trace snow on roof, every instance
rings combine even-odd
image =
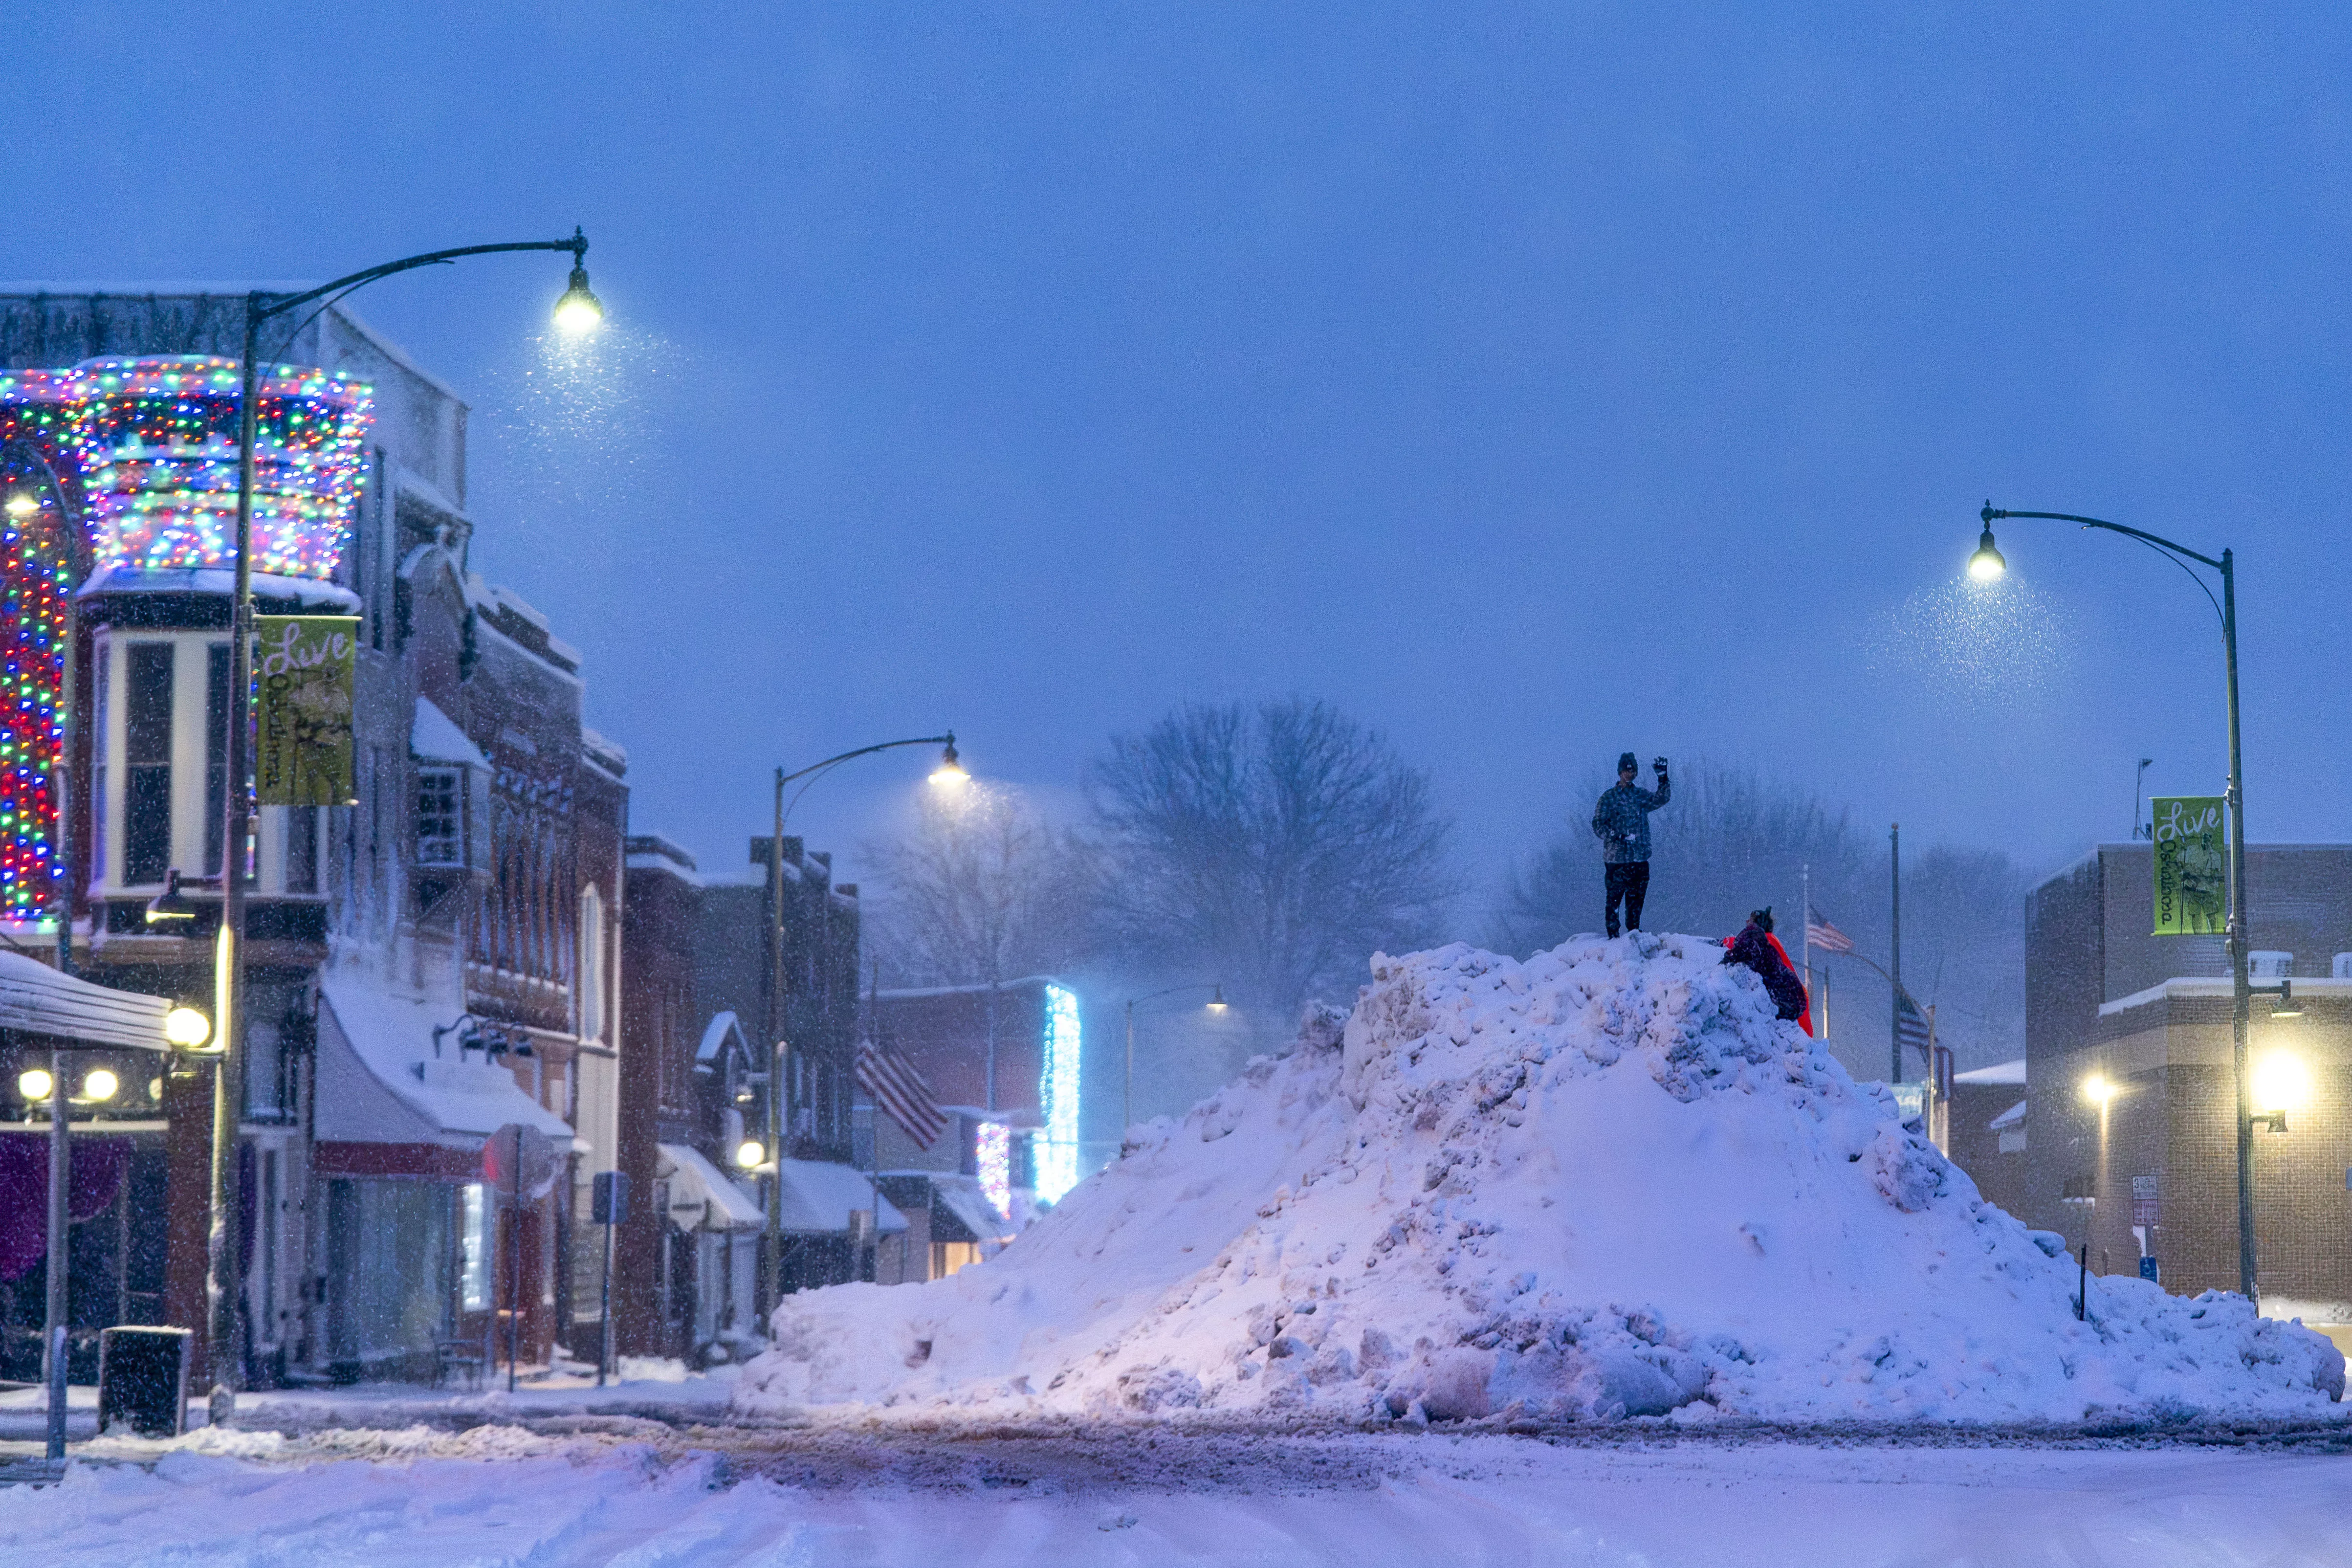
[[[1988,1123],[1989,1130],[1999,1131],[2022,1125],[2026,1118],[2029,1101],[2020,1100]]]
[[[741,1044],[748,1054],[750,1047],[737,1016],[733,1011],[722,1011],[712,1016],[698,1046],[697,1058],[698,1062],[714,1061],[718,1057],[730,1033]]]
[[[0,952],[0,1028],[101,1045],[119,1046],[161,1052],[171,1049],[163,1036],[163,1020],[172,1005],[164,998],[111,988],[64,974],[22,952]]]
[[[1987,1085],[2024,1085],[2027,1081],[2027,1061],[2021,1058],[2008,1062],[1954,1075],[1953,1081],[1957,1084]]]
[[[2174,998],[2233,996],[2234,981],[2229,976],[2175,977],[2121,998],[2101,1004],[2098,1015],[2107,1016],[2156,1002]],[[2352,996],[2352,979],[2294,976],[2292,981],[2298,994]]]
[[[628,754],[625,747],[583,724],[581,731],[581,739],[583,751],[591,760],[615,777],[625,774],[628,764]]]
[[[982,983],[929,987],[904,988],[881,988],[877,994],[882,1000],[909,1000],[967,994],[982,994],[994,991],[1001,992],[1028,985],[1061,985],[1066,984],[1052,975],[1034,974],[994,983]]]
[[[763,1229],[766,1216],[757,1203],[698,1150],[685,1144],[657,1143],[657,1175],[669,1183],[668,1216],[683,1231],[710,1230],[715,1231]]]
[[[111,564],[97,572],[75,592],[77,599],[124,594],[191,593],[227,596],[235,592],[234,570],[216,568],[181,568],[152,571]],[[256,572],[250,575],[252,590],[257,598],[297,601],[307,608],[355,615],[362,606],[358,595],[332,583]]]
[[[456,723],[427,698],[420,697],[416,700],[411,737],[412,755],[421,761],[462,764],[490,772],[490,764],[483,753]]]
[[[904,1231],[908,1225],[903,1214],[877,1193],[867,1174],[846,1165],[835,1163],[788,1159],[779,1162],[780,1228],[786,1233],[831,1234],[847,1231],[851,1210],[874,1209],[879,1232]]]
[[[343,1039],[380,1088],[436,1134],[478,1140],[512,1122],[539,1128],[563,1152],[572,1148],[572,1127],[522,1091],[511,1072],[472,1053],[460,1052],[456,1034],[445,1034],[436,1050],[433,1030],[454,1023],[465,1010],[461,1000],[392,994],[367,975],[347,972],[322,979],[322,996]],[[355,1104],[321,1109],[321,1137],[353,1142],[406,1142],[399,1127],[368,1128],[362,1104]]]

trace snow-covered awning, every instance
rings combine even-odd
[[[851,1210],[875,1209],[878,1232],[905,1231],[908,1221],[887,1199],[879,1195],[866,1173],[844,1164],[819,1161],[786,1160],[778,1163],[781,1200],[780,1229],[792,1233],[839,1234],[848,1231]]]
[[[987,1242],[1009,1239],[1015,1232],[1010,1221],[997,1212],[986,1196],[975,1176],[926,1173],[933,1193],[932,1238]],[[960,1237],[946,1233],[939,1221],[939,1209],[944,1208],[967,1234]]]
[[[165,998],[114,989],[67,975],[23,953],[0,951],[0,1027],[92,1044],[165,1052],[171,1048],[163,1035],[163,1019],[173,1005]]]
[[[765,1216],[758,1205],[701,1152],[688,1145],[658,1143],[657,1176],[668,1183],[668,1216],[683,1231],[758,1230],[764,1227]]]
[[[2000,1131],[2022,1125],[2026,1119],[2029,1102],[2021,1100],[1988,1123],[1988,1130]]]
[[[457,723],[428,699],[421,697],[416,700],[412,728],[411,754],[420,761],[466,765],[488,771],[489,765],[485,756]]]
[[[377,1143],[436,1143],[469,1147],[510,1122],[536,1127],[551,1140],[560,1152],[572,1150],[574,1129],[524,1091],[509,1068],[460,1050],[455,1032],[446,1032],[436,1050],[434,1029],[454,1024],[464,1009],[458,1001],[388,994],[371,978],[347,973],[322,980],[316,1137],[322,1141]]]

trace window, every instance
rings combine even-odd
[[[226,746],[230,687],[229,647],[226,643],[207,646],[205,757],[205,849],[204,864],[206,875],[220,875],[222,868],[222,839],[226,795]],[[249,858],[246,874],[251,875]]]
[[[486,1184],[473,1182],[461,1188],[461,1310],[467,1312],[488,1311],[492,1306],[489,1241],[489,1213]]]
[[[125,836],[123,878],[127,885],[162,884],[171,865],[171,772],[174,646],[166,642],[138,642],[126,647]]]
[[[418,770],[416,826],[418,864],[433,868],[463,868],[466,864],[462,770],[452,768],[425,768]]]
[[[319,891],[319,808],[314,806],[295,806],[283,809],[287,837],[285,858],[285,888],[289,893],[315,893]]]
[[[583,1038],[600,1039],[604,1032],[604,921],[600,889],[594,883],[584,884],[580,894],[579,926],[580,960],[578,969],[578,1031]]]

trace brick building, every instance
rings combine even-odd
[[[630,837],[624,926],[623,1004],[629,1049],[623,1058],[620,1165],[641,1197],[616,1237],[616,1331],[623,1351],[703,1363],[740,1354],[758,1333],[774,1279],[789,1291],[856,1278],[852,1214],[874,1207],[868,1181],[848,1167],[860,924],[856,886],[831,882],[831,855],[783,839],[782,1004],[771,1009],[771,912],[780,880],[723,881],[705,877],[687,851],[656,834]],[[786,1041],[784,1096],[771,1116],[770,1019]],[[768,1251],[765,1205],[781,1193],[782,1253]],[[771,840],[752,840],[752,865],[767,868]],[[784,1131],[781,1161],[771,1147],[776,1126]],[[885,1230],[905,1223],[884,1205]]]
[[[343,308],[331,306],[302,323],[278,356],[297,366],[265,378],[254,585],[260,612],[357,615],[354,805],[262,808],[249,859],[247,1085],[237,1139],[247,1379],[430,1375],[506,1311],[519,1312],[523,1354],[540,1360],[583,1328],[573,1258],[586,1179],[611,1163],[617,1106],[615,973],[626,759],[583,725],[581,659],[526,602],[468,570],[465,403]],[[243,289],[125,296],[65,291],[0,295],[0,489],[20,498],[0,566],[18,587],[72,583],[71,671],[43,651],[23,592],[6,628],[46,705],[73,715],[69,834],[15,772],[5,782],[20,830],[0,854],[0,933],[42,943],[47,912],[11,856],[35,838],[63,847],[75,904],[74,960],[92,979],[208,1005],[219,901],[229,601],[221,521],[233,496]],[[205,1069],[161,1076],[118,1110],[133,1150],[122,1290],[77,1310],[78,1329],[122,1320],[202,1326],[211,1091]],[[485,1137],[515,1123],[540,1130],[561,1156],[555,1181],[536,1200],[502,1213],[480,1182]],[[190,921],[152,927],[144,911],[174,872],[197,910]],[[517,1250],[523,1289],[507,1299]]]
[[[2021,1216],[2090,1247],[2094,1270],[2126,1274],[2149,1269],[2174,1293],[2238,1288],[2231,984],[2221,936],[2152,937],[2152,848],[2137,843],[2104,845],[2039,885],[2028,900],[2027,984],[2026,1194]],[[2301,1016],[2274,1016],[2275,997],[2256,996],[2250,1037],[2259,1110],[2273,1100],[2285,1110],[2284,1130],[2258,1128],[2255,1138],[2255,1220],[2264,1312],[2337,1323],[2352,1319],[2352,845],[2250,846],[2245,883],[2258,985],[2291,978]]]

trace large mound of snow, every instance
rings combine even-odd
[[[2240,1296],[2175,1298],[2137,1279],[2094,1278],[2086,1321],[2074,1317],[2075,1260],[1979,1196],[1970,1180],[1899,1121],[1884,1089],[1862,1089],[1819,1045],[1777,1019],[1759,981],[1701,939],[1641,934],[1575,942],[1523,963],[1459,945],[1400,959],[1381,958],[1351,1016],[1310,1022],[1290,1057],[1261,1060],[1187,1116],[1134,1131],[1124,1155],[993,1260],[922,1287],[845,1286],[792,1296],[774,1313],[775,1348],[748,1365],[736,1399],[751,1411],[826,1403],[981,1406],[990,1414],[1204,1411],[1227,1415],[1584,1419],[1674,1412],[1801,1420],[2074,1421],[2111,1414],[2317,1413],[2342,1392],[2345,1361],[2322,1335],[2255,1315]]]

